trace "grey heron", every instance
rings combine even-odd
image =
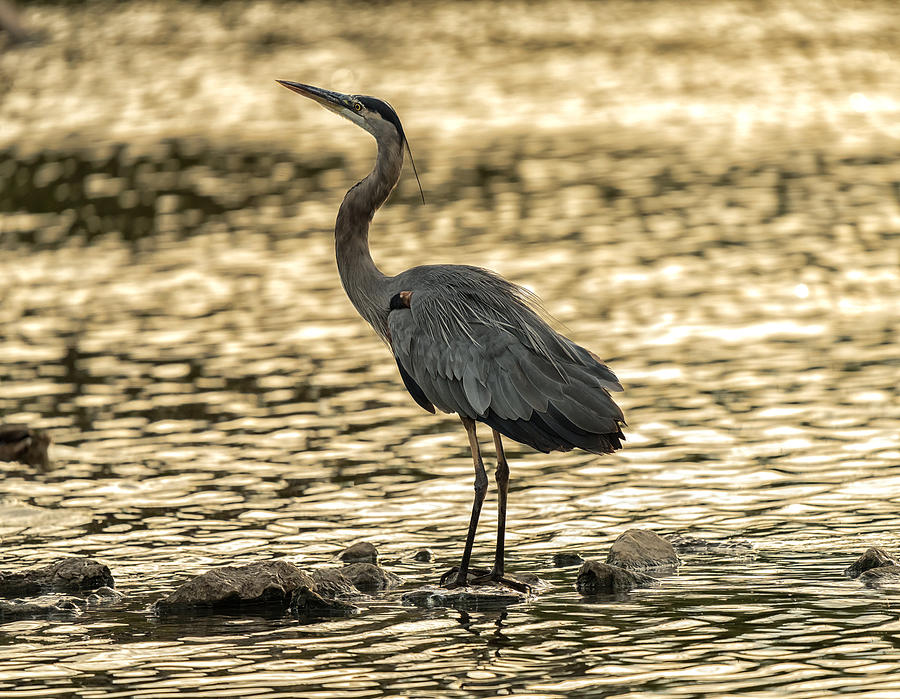
[[[475,495],[461,564],[441,580],[450,587],[493,581],[524,591],[528,586],[504,576],[504,547],[509,469],[502,445],[501,434],[545,453],[579,448],[598,455],[622,448],[624,417],[609,392],[623,390],[618,378],[596,355],[553,330],[540,314],[534,297],[528,291],[487,270],[469,265],[423,265],[390,277],[379,270],[371,257],[368,240],[370,221],[397,184],[408,144],[399,118],[390,104],[370,96],[345,94],[280,79],[279,84],[314,101],[369,132],[378,144],[373,171],[348,191],[338,211],[335,227],[335,252],[341,282],[352,304],[392,351],[404,385],[418,405],[430,412],[457,413],[466,431],[475,469]],[[488,483],[476,433],[478,421],[491,427],[497,458],[498,520],[494,563],[491,572],[469,579],[469,567],[474,539]]]

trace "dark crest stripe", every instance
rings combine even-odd
[[[392,107],[382,100],[369,96],[360,96],[357,98],[367,109],[378,113],[381,117],[395,126],[399,133],[403,142],[407,142],[402,125],[398,116]]]

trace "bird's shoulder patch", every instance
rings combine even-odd
[[[402,291],[393,296],[390,301],[389,307],[389,311],[405,309],[409,309],[411,307],[411,303],[413,292],[411,291]]]

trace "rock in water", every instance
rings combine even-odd
[[[345,568],[332,568],[313,569],[309,574],[314,582],[313,589],[320,595],[331,599],[339,597],[348,597],[359,596],[359,591],[345,574]]]
[[[76,591],[97,589],[103,587],[114,588],[115,583],[108,566],[90,558],[65,558],[45,568],[50,588],[57,591]]]
[[[711,541],[680,533],[676,533],[665,537],[672,545],[677,554],[707,554],[727,556],[742,558],[751,558],[755,556],[752,544],[744,540],[732,539]]]
[[[167,597],[155,603],[154,609],[158,614],[185,613],[203,609],[221,611],[233,611],[248,607],[283,611],[290,608],[293,613],[305,616],[336,615],[359,611],[345,599],[362,597],[361,590],[374,591],[387,589],[399,583],[398,577],[370,563],[357,563],[341,568],[327,568],[304,572],[288,561],[275,560],[256,563],[241,567],[226,566],[209,571],[186,582]]]
[[[663,567],[675,567],[679,565],[680,561],[671,543],[651,531],[631,529],[619,536],[612,546],[607,557],[608,564],[629,570],[640,570]]]
[[[586,560],[580,569],[576,581],[576,589],[583,595],[609,594],[626,592],[637,587],[654,585],[659,584],[657,580],[649,576],[595,560]]]
[[[570,567],[583,564],[585,560],[579,554],[567,552],[558,552],[553,555],[553,565],[557,567]]]
[[[85,605],[90,607],[109,606],[114,605],[122,601],[125,596],[121,593],[111,588],[105,586],[96,589],[84,599]]]
[[[874,547],[869,549],[863,554],[850,566],[844,570],[844,575],[853,578],[857,578],[868,570],[886,566],[895,566],[900,565],[900,563],[881,548]]]
[[[502,609],[510,605],[524,602],[529,598],[528,594],[506,588],[496,587],[477,588],[467,587],[454,589],[438,588],[424,588],[407,593],[402,596],[401,601],[404,605],[415,606],[427,608],[448,607],[470,611],[480,611],[498,609]]]
[[[8,597],[38,594],[47,590],[63,592],[74,592],[95,589],[102,587],[114,587],[115,583],[108,566],[90,558],[63,558],[45,567],[15,572],[0,572],[0,596]]]
[[[353,563],[340,570],[341,574],[347,578],[349,582],[359,590],[365,592],[372,592],[385,590],[396,586],[400,581],[399,577],[371,563]]]
[[[869,569],[860,575],[858,579],[867,586],[872,587],[879,587],[883,585],[889,585],[891,586],[900,585],[900,565],[887,565]]]
[[[52,618],[61,616],[70,617],[81,615],[82,611],[78,603],[84,601],[66,597],[57,597],[45,596],[26,601],[20,600],[0,600],[0,620],[5,622],[17,619],[48,617]]]
[[[348,602],[330,597],[324,597],[315,590],[307,586],[303,585],[292,593],[290,604],[290,610],[293,615],[303,617],[332,616],[343,616],[358,613],[359,608]]]
[[[549,583],[538,576],[537,574],[528,572],[519,573],[512,579],[517,582],[524,584],[531,588],[531,592],[536,592],[548,589],[551,585]]]
[[[338,557],[343,563],[348,564],[362,562],[377,564],[378,554],[376,547],[372,544],[368,542],[359,542],[350,546],[340,553]]]
[[[418,550],[413,554],[412,559],[417,562],[421,562],[428,563],[434,561],[434,554],[430,549],[424,548]]]
[[[303,572],[290,562],[282,560],[260,562],[241,567],[227,566],[211,570],[184,583],[165,598],[155,603],[154,608],[157,613],[163,614],[206,607],[221,610],[252,606],[286,609],[290,603],[293,592],[303,586],[315,588],[316,584],[311,576]]]

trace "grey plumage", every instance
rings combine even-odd
[[[453,583],[466,584],[472,546],[487,482],[474,427],[476,420],[492,427],[498,455],[497,482],[500,493],[497,546],[490,579],[516,585],[503,576],[503,542],[508,474],[500,433],[544,452],[579,448],[595,453],[609,453],[621,447],[623,414],[609,393],[623,390],[617,378],[595,355],[554,331],[542,318],[535,298],[526,290],[483,268],[461,265],[425,265],[389,277],[374,265],[368,246],[368,230],[374,213],[386,200],[400,177],[407,142],[399,118],[391,107],[377,98],[342,94],[287,81],[277,81],[289,89],[311,99],[370,132],[378,143],[377,158],[372,172],[348,191],[338,212],[335,228],[335,253],[341,281],[351,302],[392,350],[404,385],[422,408],[459,414],[468,434],[476,472],[476,494],[464,554]]]
[[[437,265],[413,268],[392,279],[393,285],[412,292],[410,307],[391,310],[388,316],[389,340],[397,361],[430,404],[447,413],[453,412],[485,423],[503,434],[545,452],[577,447],[599,454],[619,448],[624,415],[607,392],[623,390],[614,373],[585,350],[554,331],[531,306],[527,292],[492,273],[476,267]]]

